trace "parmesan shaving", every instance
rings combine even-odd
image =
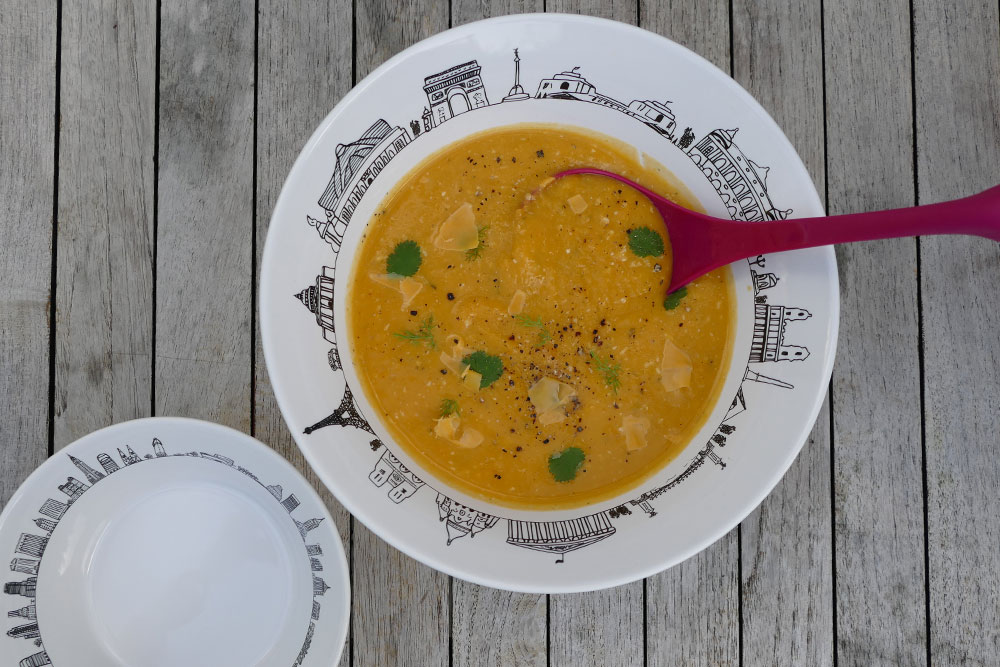
[[[434,435],[451,441],[456,436],[460,422],[460,417],[456,415],[451,415],[435,420],[436,424],[434,430]]]
[[[539,414],[538,417],[538,421],[539,425],[545,426],[560,422],[566,419],[567,415],[563,410],[558,408]]]
[[[480,373],[468,369],[467,367],[463,377],[464,384],[473,390],[478,391],[480,387],[482,377]]]
[[[577,194],[567,199],[567,203],[574,214],[580,214],[587,209],[588,205],[584,198],[581,195]]]
[[[419,281],[411,277],[407,277],[400,280],[398,288],[403,297],[402,308],[407,308],[412,302],[416,296],[423,288],[423,284]]]
[[[435,247],[443,250],[466,251],[476,248],[479,244],[479,232],[475,222],[475,216],[472,205],[466,201],[441,224],[433,241]]]
[[[449,415],[435,420],[434,434],[458,446],[471,449],[477,447],[484,441],[484,435],[474,428],[465,427],[459,437],[459,428],[461,424],[460,416],[454,415]]]
[[[624,415],[621,430],[625,437],[626,451],[631,452],[644,448],[647,444],[646,437],[650,427],[650,420],[644,417],[637,417],[630,415]]]
[[[507,308],[508,315],[515,316],[521,313],[524,307],[526,300],[526,293],[521,290],[516,290],[510,301],[510,302]]]
[[[660,378],[663,386],[668,393],[690,386],[692,371],[690,356],[674,344],[668,337],[664,344],[660,370]]]
[[[577,394],[573,386],[548,377],[544,377],[529,388],[528,395],[537,413],[539,425],[547,425],[562,421],[566,416],[565,408]]]
[[[484,436],[478,431],[472,428],[465,428],[461,436],[457,441],[453,440],[452,442],[464,448],[474,448],[479,446],[484,440]]]
[[[375,274],[373,273],[368,276],[375,282],[391,289],[399,291],[400,277],[390,274]]]
[[[443,351],[440,355],[440,359],[445,368],[453,373],[457,376],[461,377],[468,368],[468,365],[461,361],[461,358],[450,355]]]

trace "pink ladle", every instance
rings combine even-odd
[[[717,268],[742,259],[768,253],[851,242],[924,235],[958,234],[980,236],[1000,242],[1000,185],[974,195],[956,200],[915,207],[833,216],[770,221],[765,223],[722,219],[691,211],[618,174],[594,168],[578,168],[560,172],[555,178],[581,174],[601,175],[620,181],[645,195],[658,210],[666,227],[673,255],[673,267],[668,293]]]

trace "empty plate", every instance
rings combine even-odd
[[[156,667],[201,665],[305,667],[336,664],[346,637],[349,615],[349,584],[346,559],[336,528],[321,500],[302,476],[274,451],[242,433],[215,424],[178,418],[154,418],[123,423],[88,435],[55,454],[27,479],[0,516],[0,548],[11,555],[10,572],[3,589],[8,616],[6,637],[0,636],[2,664],[36,667],[43,665],[109,665]]]

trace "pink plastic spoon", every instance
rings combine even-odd
[[[658,210],[665,224],[673,254],[673,267],[668,293],[715,269],[741,259],[768,253],[858,241],[925,235],[951,234],[974,235],[1000,241],[1000,185],[977,194],[957,200],[915,207],[835,216],[756,222],[735,221],[717,218],[688,210],[618,174],[594,168],[579,168],[560,172],[555,179],[576,174],[590,174],[606,176],[626,184],[644,194]]]

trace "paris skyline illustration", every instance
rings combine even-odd
[[[343,373],[334,322],[336,266],[346,230],[366,192],[384,167],[407,146],[456,116],[487,107],[537,98],[594,104],[613,110],[644,124],[686,154],[713,186],[731,218],[753,222],[786,219],[793,211],[776,207],[767,190],[769,168],[752,161],[736,143],[738,128],[714,129],[697,138],[691,126],[681,130],[670,102],[636,98],[627,104],[599,91],[576,66],[539,80],[533,96],[527,93],[520,79],[521,54],[514,48],[511,86],[500,102],[490,102],[481,66],[474,58],[424,77],[422,88],[425,103],[420,117],[396,124],[379,117],[357,139],[336,145],[334,170],[318,200],[322,215],[306,214],[306,224],[333,253],[331,264],[322,266],[314,281],[293,295],[314,318],[324,340],[330,344],[326,359],[333,372]],[[752,346],[741,384],[723,420],[680,473],[615,508],[560,522],[525,522],[509,520],[507,544],[557,556],[556,563],[564,562],[565,554],[611,538],[616,531],[609,520],[634,515],[630,508],[641,509],[650,518],[657,514],[653,501],[694,474],[707,461],[720,471],[728,465],[721,455],[737,427],[731,422],[748,409],[744,387],[747,382],[792,391],[793,384],[757,370],[760,364],[806,361],[810,350],[793,336],[798,323],[813,316],[807,309],[769,303],[767,292],[782,280],[775,272],[766,271],[766,256],[748,259],[754,295],[754,318]],[[368,435],[372,452],[381,450],[368,479],[396,505],[415,495],[426,485],[435,491],[434,503],[444,527],[447,546],[490,529],[501,519],[458,502],[416,475],[381,441],[356,402],[344,375],[344,394],[334,411],[303,430],[306,436],[326,427],[357,429]]]
[[[265,484],[251,471],[237,464],[234,459],[219,454],[200,451],[168,454],[161,439],[154,437],[150,446],[151,452],[140,457],[129,443],[117,448],[118,461],[104,451],[95,456],[99,469],[71,454],[65,456],[79,472],[67,475],[66,482],[56,486],[61,496],[45,498],[37,510],[40,516],[31,521],[43,534],[33,531],[22,532],[16,542],[9,570],[27,577],[4,582],[4,593],[19,606],[8,611],[8,615],[16,624],[6,632],[9,638],[31,640],[34,647],[39,649],[19,661],[20,667],[42,667],[52,662],[45,651],[37,619],[36,604],[37,577],[50,538],[61,520],[86,493],[111,475],[122,473],[132,466],[169,457],[193,457],[233,468],[263,487],[274,500],[283,507],[302,539],[312,575],[313,589],[309,622],[304,641],[292,667],[300,666],[307,655],[321,612],[321,598],[330,587],[319,573],[323,572],[323,550],[321,544],[309,542],[309,533],[321,525],[323,517],[300,520],[292,514],[302,503],[294,493],[286,493],[280,484]]]

